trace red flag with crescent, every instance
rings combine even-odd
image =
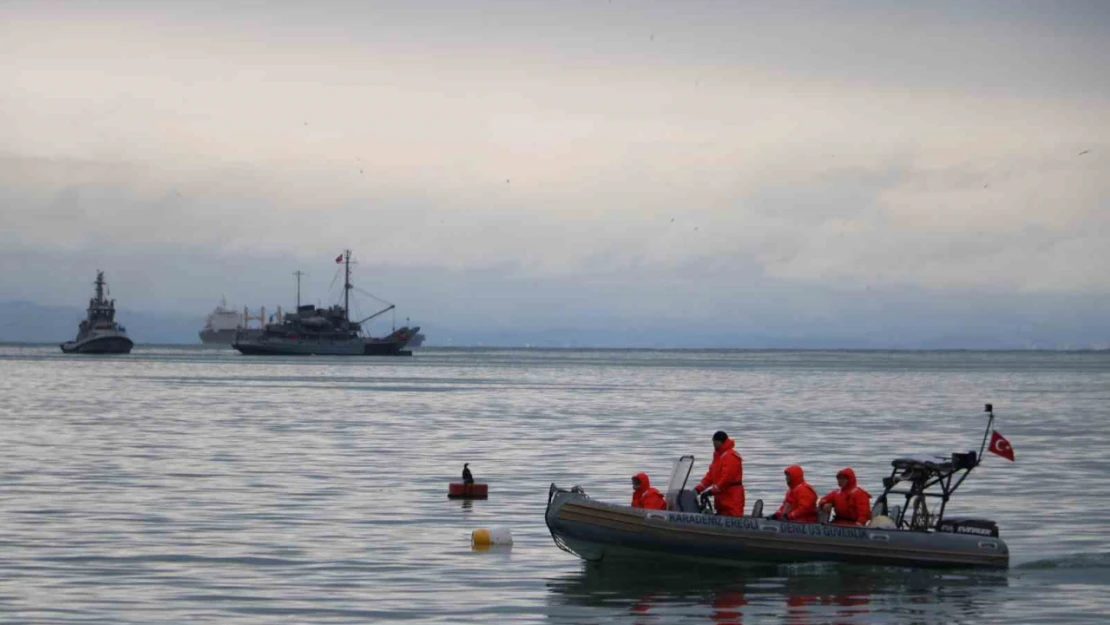
[[[1009,441],[996,431],[992,431],[992,435],[988,450],[1013,462],[1015,459],[1014,451]]]
[[[343,254],[340,254],[340,255],[336,257],[335,262],[338,264],[343,262]]]

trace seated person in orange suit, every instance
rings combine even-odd
[[[632,482],[634,490],[631,506],[635,508],[662,510],[666,510],[666,504],[663,495],[655,488],[651,487],[648,475],[642,472],[632,477]]]
[[[805,482],[803,469],[797,465],[792,465],[784,470],[788,487],[783,503],[771,518],[777,520],[810,523],[817,522],[817,496],[813,488]]]
[[[835,511],[834,524],[845,525],[867,525],[871,517],[870,495],[864,490],[858,487],[854,471],[850,468],[846,468],[837,473],[837,479],[839,488],[826,494],[819,502],[819,507],[826,512]]]

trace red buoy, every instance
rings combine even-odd
[[[476,483],[450,483],[449,488],[448,497],[454,499],[488,499],[488,485]]]

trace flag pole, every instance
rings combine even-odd
[[[986,445],[987,438],[992,428],[994,418],[993,407],[992,403],[986,403],[983,411],[989,414],[988,423],[984,434],[980,450],[976,463],[977,466],[981,462]]]

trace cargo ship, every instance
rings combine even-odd
[[[237,311],[227,308],[226,300],[221,299],[221,303],[208,315],[203,329],[199,331],[199,337],[203,344],[221,344],[230,345],[234,342],[237,330],[241,324],[241,316]]]

